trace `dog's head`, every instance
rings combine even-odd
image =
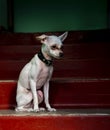
[[[66,38],[68,34],[68,32],[65,32],[65,33],[59,36],[54,36],[56,35],[49,36],[44,34],[40,36],[36,37],[36,38],[40,40],[41,44],[42,42],[43,44],[42,48],[43,46],[43,51],[49,55],[50,56],[54,58],[60,59],[59,58],[63,57],[63,53],[62,49],[63,47],[63,43],[62,43]]]

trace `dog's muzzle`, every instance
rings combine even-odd
[[[63,52],[60,52],[59,56],[61,59],[64,55]]]

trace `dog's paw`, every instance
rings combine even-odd
[[[14,111],[19,112],[32,112],[34,110],[31,108],[21,108],[19,107],[14,109],[16,110]]]
[[[35,111],[33,112],[39,112],[41,110],[38,108],[33,110]]]
[[[41,107],[40,108],[39,107],[40,111],[45,111],[45,108]]]
[[[35,111],[31,108],[27,109],[28,112],[32,112]]]
[[[47,110],[50,112],[55,112],[57,110],[54,108],[48,108]]]

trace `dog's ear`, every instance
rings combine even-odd
[[[35,37],[37,38],[35,39],[40,40],[41,43],[45,43],[48,37],[48,36],[44,34],[40,36]]]
[[[65,40],[68,34],[68,32],[66,32],[61,35],[59,37],[62,42]]]

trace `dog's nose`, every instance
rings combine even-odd
[[[59,56],[62,57],[63,57],[64,53],[63,55],[63,52],[60,52]]]

